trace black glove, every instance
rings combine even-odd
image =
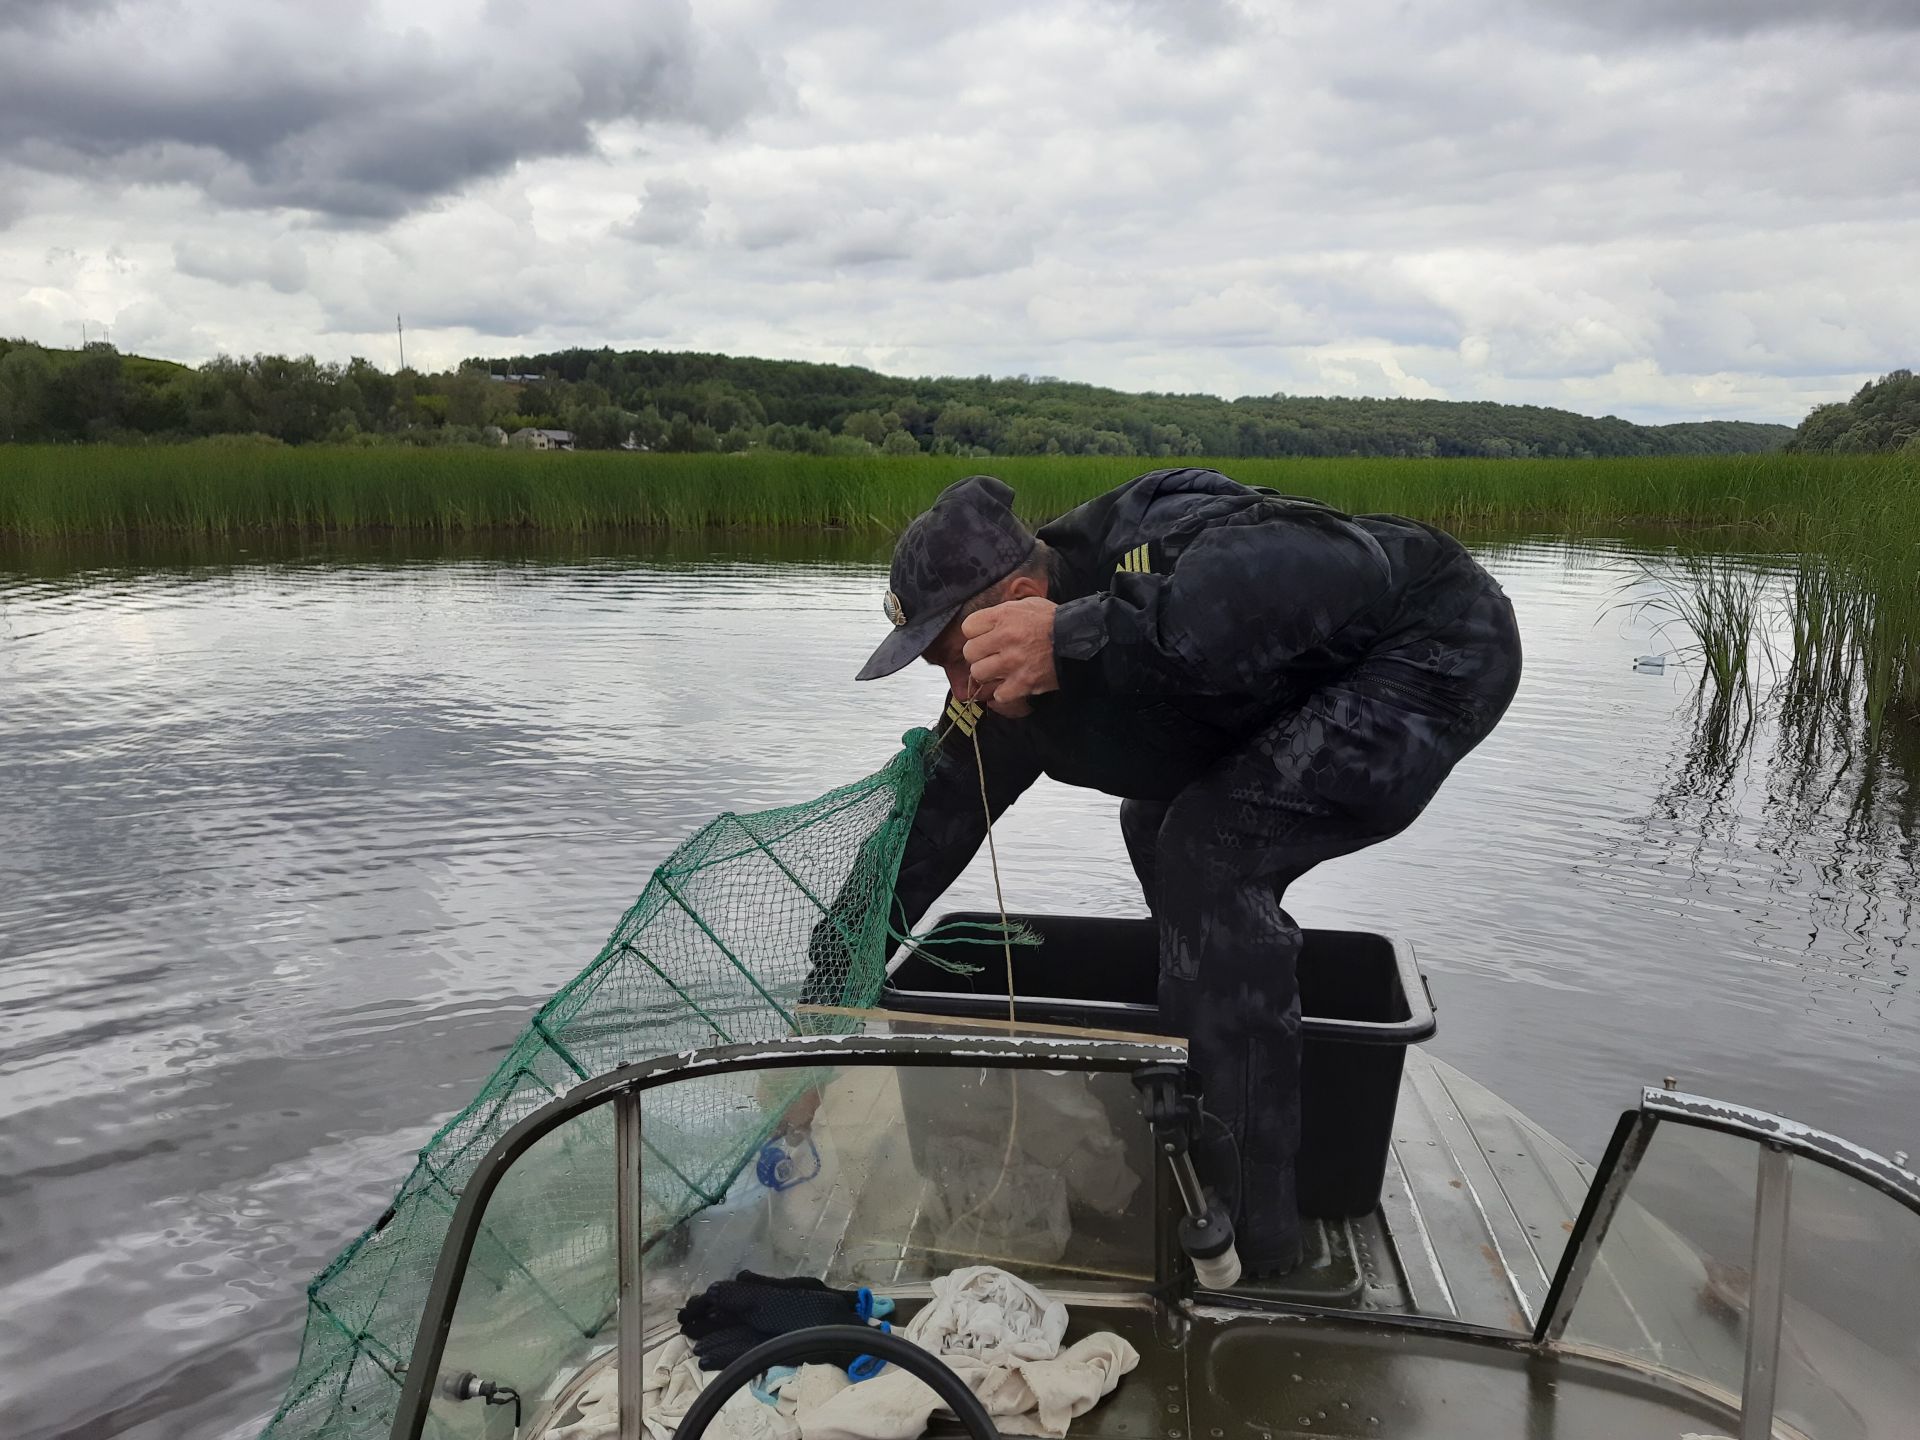
[[[743,1271],[733,1280],[715,1282],[704,1292],[691,1298],[678,1314],[681,1333],[691,1342],[702,1370],[720,1370],[766,1339],[817,1325],[862,1323],[857,1292],[835,1290],[812,1278],[777,1279]]]

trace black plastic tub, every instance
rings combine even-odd
[[[1302,1144],[1298,1170],[1298,1199],[1303,1214],[1321,1219],[1365,1215],[1375,1208],[1381,1194],[1406,1046],[1428,1039],[1438,1028],[1430,996],[1409,945],[1370,931],[1306,929],[1299,967],[1303,1017]],[[1039,946],[1013,946],[1017,1013],[1024,1021],[1166,1034],[1157,1003],[1159,965],[1156,930],[1150,920],[1020,914],[1013,918],[1040,936]],[[891,971],[880,1005],[915,1014],[1005,1018],[1006,1006],[1005,958],[998,944],[945,943],[907,952]],[[963,911],[941,918],[997,924],[998,915]],[[981,967],[974,974],[954,974],[937,960]]]

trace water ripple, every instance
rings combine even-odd
[[[294,1356],[306,1279],[382,1208],[415,1149],[466,1100],[541,998],[581,967],[672,846],[712,814],[804,799],[871,767],[940,705],[932,673],[856,688],[850,675],[874,640],[883,574],[871,551],[822,548],[820,561],[725,554],[299,558],[142,570],[113,565],[62,576],[0,576],[0,1201],[0,1315],[32,1318],[0,1329],[0,1408],[14,1437],[241,1435],[272,1405]],[[1894,1149],[1920,1102],[1920,1026],[1910,992],[1911,852],[1861,851],[1831,806],[1785,804],[1756,765],[1713,794],[1687,787],[1685,677],[1635,675],[1629,662],[1661,641],[1618,601],[1634,549],[1541,541],[1488,548],[1523,620],[1529,671],[1510,716],[1406,835],[1308,876],[1292,902],[1303,921],[1387,929],[1413,937],[1442,1007],[1438,1049],[1591,1153],[1640,1084],[1666,1074]],[[1141,912],[1107,798],[1043,783],[1006,818],[1000,856],[1017,906]],[[974,866],[949,897],[953,906],[991,903],[987,871]]]

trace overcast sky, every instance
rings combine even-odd
[[[120,348],[190,360],[266,349],[394,365],[397,311],[414,365],[572,345],[683,348],[857,363],[900,374],[1046,374],[1140,389],[1428,396],[1547,404],[1643,419],[1786,419],[1920,356],[1920,0],[1362,0],[1293,4],[1192,0],[967,0],[698,0],[0,0],[0,332],[65,346],[103,325]]]

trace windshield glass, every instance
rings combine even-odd
[[[1563,1335],[1569,1344],[1604,1351],[1696,1383],[1742,1410],[1753,1433],[1793,1433],[1814,1440],[1889,1440],[1914,1435],[1920,1397],[1920,1213],[1895,1195],[1913,1194],[1912,1177],[1852,1146],[1759,1113],[1682,1096],[1709,1119],[1660,1115],[1574,1302]]]
[[[1903,1440],[1920,1430],[1920,1217],[1889,1196],[1805,1156],[1793,1158],[1776,1416],[1817,1440]]]
[[[1660,1124],[1604,1237],[1566,1331],[1568,1341],[1596,1346],[1703,1380],[1733,1398],[1742,1393],[1747,1313],[1739,1286],[1751,1261],[1757,1145],[1743,1138],[1692,1126]]]
[[[748,1103],[767,1117],[765,1140],[707,1186],[713,1202],[651,1237],[645,1260],[649,1331],[671,1329],[680,1304],[710,1283],[744,1270],[906,1294],[963,1265],[999,1265],[1038,1285],[1087,1290],[1144,1290],[1153,1280],[1152,1151],[1132,1084],[1122,1072],[1016,1070],[953,1062],[934,1066],[862,1066],[696,1078],[646,1094],[641,1105],[648,1130]],[[645,1186],[668,1216],[677,1179]]]
[[[515,1434],[509,1407],[521,1406],[528,1434],[543,1434],[613,1413],[623,1330],[646,1356],[681,1331],[680,1311],[716,1282],[754,1275],[824,1285],[853,1298],[864,1287],[906,1319],[925,1301],[935,1280],[967,1267],[997,1267],[1063,1303],[1131,1304],[1152,1287],[1155,1273],[1154,1150],[1127,1072],[1010,1067],[962,1040],[932,1063],[696,1068],[638,1094],[609,1094],[538,1140],[505,1170],[479,1219],[429,1406],[440,1433],[477,1439]],[[635,1300],[623,1323],[622,1244]]]

